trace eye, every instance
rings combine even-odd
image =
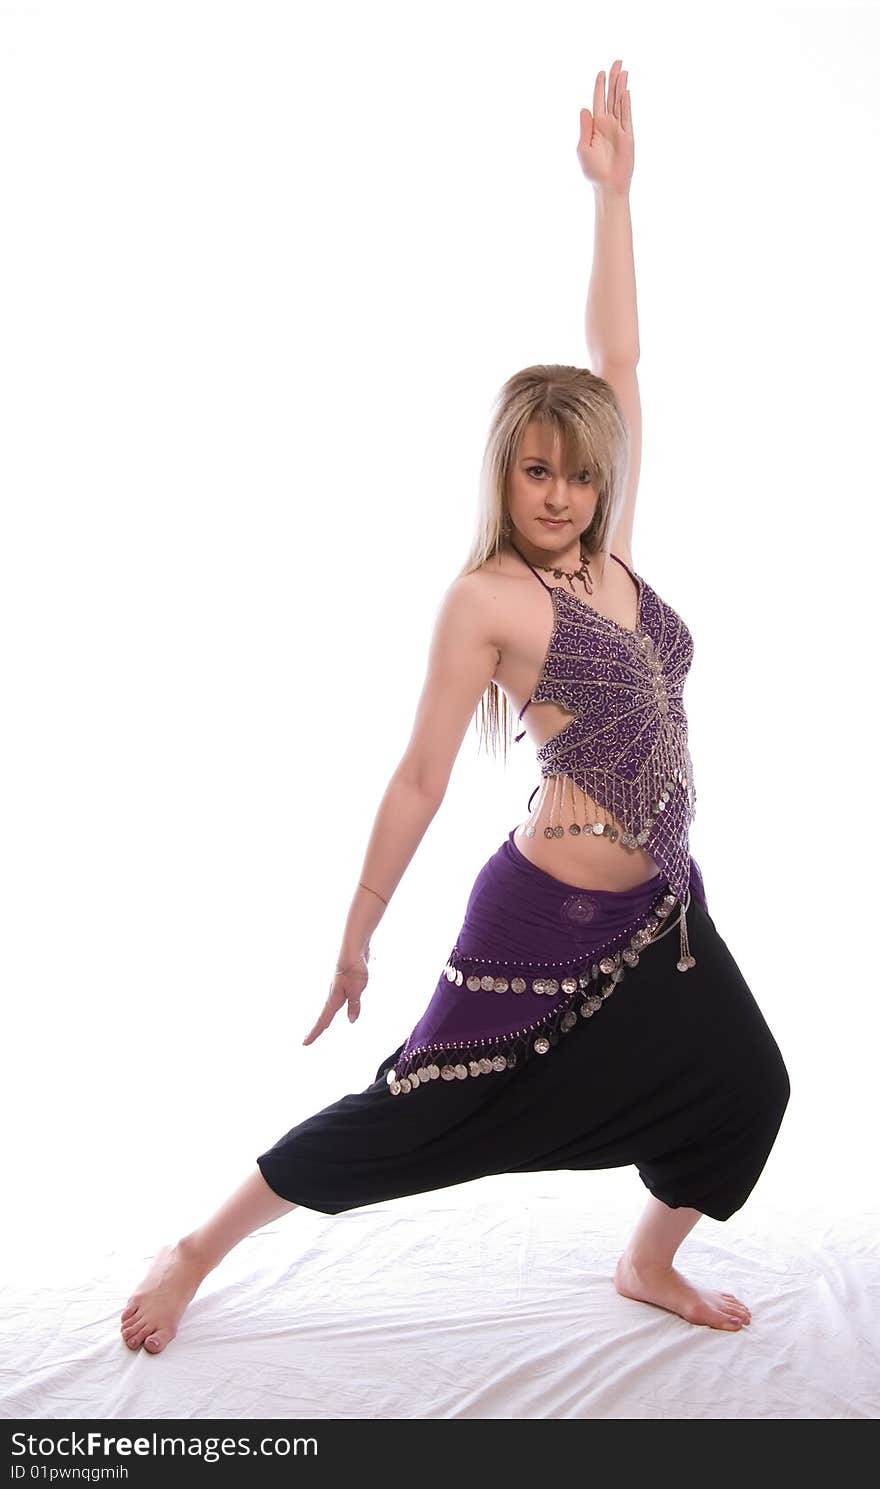
[[[587,470],[580,471],[579,479],[585,484],[589,484],[592,479],[591,473]],[[534,476],[535,471],[545,471],[547,468],[539,464],[537,464],[527,467],[527,474]]]

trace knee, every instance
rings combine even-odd
[[[784,1111],[788,1104],[791,1093],[790,1082],[788,1072],[780,1056],[780,1087],[782,1110]]]
[[[761,1086],[761,1094],[769,1116],[775,1120],[778,1127],[781,1123],[790,1099],[791,1091],[789,1074],[780,1051],[775,1047],[775,1057],[768,1064]]]

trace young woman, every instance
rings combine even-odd
[[[578,157],[596,193],[596,239],[586,329],[595,370],[536,365],[511,376],[498,397],[483,465],[478,533],[470,557],[441,603],[411,739],[378,810],[326,1004],[304,1043],[312,1044],[344,1006],[356,1020],[367,981],[370,938],[441,801],[463,737],[479,704],[486,736],[507,741],[510,699],[533,733],[543,778],[533,809],[482,868],[470,893],[464,921],[423,1018],[360,1094],[349,1094],[299,1124],[257,1158],[257,1168],[209,1220],[158,1255],[120,1317],[128,1346],[161,1352],[205,1275],[245,1236],[300,1205],[329,1214],[494,1173],[636,1165],[649,1194],[647,1207],[616,1266],[617,1291],[713,1328],[735,1330],[750,1322],[750,1309],[733,1295],[692,1283],[672,1265],[677,1248],[704,1213],[724,1221],[746,1202],[773,1146],[790,1095],[787,1071],[775,1040],[712,918],[687,838],[696,802],[682,693],[694,646],[684,620],[632,567],[631,542],[640,460],[639,349],[628,193],[634,158],[627,75],[618,61],[595,81],[594,111],[582,110]]]

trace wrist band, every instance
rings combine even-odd
[[[346,973],[363,972],[369,969],[359,967],[349,968],[340,968],[337,964],[336,973]],[[359,881],[359,886],[376,895],[388,907],[388,901],[379,892],[372,889],[361,881]]]
[[[387,907],[389,902],[379,892],[372,889],[361,881],[359,881],[359,887],[362,887],[379,897]]]

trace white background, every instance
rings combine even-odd
[[[526,740],[505,767],[466,736],[445,800],[373,938],[373,971],[358,1024],[339,1018],[309,1050],[300,1044],[323,1003],[375,811],[409,736],[435,613],[469,546],[491,400],[512,371],[538,361],[590,365],[582,327],[593,243],[593,195],[577,163],[578,113],[617,56],[629,71],[636,153],[632,200],[640,331],[644,444],[633,565],[687,619],[696,643],[686,695],[699,804],[691,838],[714,916],[784,1052],[793,1098],[760,1186],[767,1202],[856,1213],[876,1202],[877,924],[873,707],[876,669],[878,5],[736,6],[721,26],[717,7],[586,4],[304,5],[259,3],[31,3],[0,7],[0,399],[2,407],[0,952],[6,1027],[2,1108],[4,1184],[23,1251],[53,1215],[66,1231],[167,1240],[201,1221],[289,1126],[348,1091],[362,1089],[422,1014],[456,935],[475,873],[524,813],[539,772]],[[577,1178],[585,1204],[646,1196],[634,1170]]]

